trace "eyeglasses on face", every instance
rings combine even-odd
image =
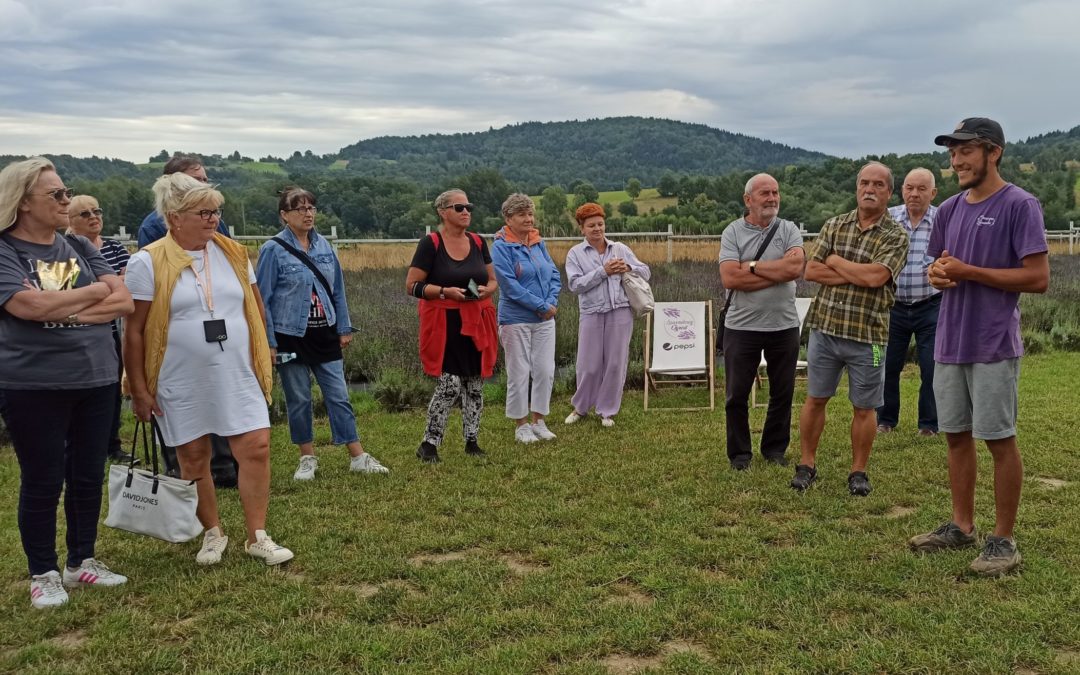
[[[223,210],[219,209],[208,210],[210,209],[202,209],[200,210],[187,210],[186,213],[195,213],[203,220],[208,222],[215,218],[220,218]]]
[[[69,188],[58,188],[56,189],[40,193],[30,193],[32,194],[42,196],[51,196],[55,201],[60,202],[71,199],[75,192]]]
[[[304,213],[317,213],[318,210],[316,206],[309,205],[288,209],[285,211],[290,211]]]
[[[76,216],[84,219],[88,219],[92,217],[101,217],[104,211],[100,208],[94,208],[92,209],[86,210],[79,212]]]
[[[469,211],[467,212],[472,213],[476,206],[472,203],[456,203],[445,208],[452,208],[455,212],[460,213],[464,211]]]

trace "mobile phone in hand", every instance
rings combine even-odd
[[[474,280],[470,279],[467,285],[466,291],[466,295],[471,298],[475,299],[479,299],[480,295],[478,286]]]

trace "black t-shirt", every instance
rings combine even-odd
[[[279,353],[297,353],[297,362],[312,365],[335,361],[343,358],[339,337],[334,327],[328,323],[325,310],[314,288],[312,288],[307,327],[304,336],[300,337],[287,335],[275,331],[275,338],[278,345],[277,349]]]

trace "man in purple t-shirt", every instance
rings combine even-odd
[[[953,506],[952,519],[932,532],[914,537],[908,542],[915,551],[933,551],[978,545],[974,517],[976,467],[976,439],[984,440],[993,458],[996,519],[993,534],[988,536],[982,553],[971,565],[971,569],[982,576],[998,576],[1017,568],[1022,560],[1013,537],[1023,478],[1023,467],[1016,440],[1019,358],[1023,353],[1019,324],[1019,293],[1024,292],[1045,293],[1049,280],[1048,254],[1041,206],[1034,196],[1003,180],[998,171],[1005,142],[1001,125],[987,118],[964,119],[953,133],[937,136],[934,143],[948,147],[952,167],[963,190],[940,206],[926,255],[935,259],[927,271],[930,284],[943,291],[935,347],[934,393],[937,401],[940,431],[946,433],[950,483]]]

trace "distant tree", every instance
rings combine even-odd
[[[481,168],[454,179],[448,187],[455,187],[465,191],[470,201],[478,206],[478,212],[473,213],[473,222],[480,222],[483,218],[500,216],[501,203],[514,191],[509,183],[497,169],[491,168]]]
[[[239,162],[242,161],[242,157],[239,151],[237,150],[228,156],[229,161]]]
[[[157,155],[149,159],[150,162],[167,162],[170,158],[170,154],[163,148]]]
[[[624,216],[634,216],[638,215],[638,207],[633,201],[630,200],[619,203],[618,208],[619,213]]]
[[[539,207],[540,222],[551,232],[556,233],[560,231],[563,226],[567,224],[567,205],[566,194],[560,186],[550,186],[545,189],[541,196]]]
[[[658,192],[661,197],[673,197],[677,195],[679,188],[679,182],[677,177],[671,172],[666,172],[661,177],[658,183]]]
[[[632,199],[637,199],[642,190],[641,182],[636,178],[631,178],[626,182],[625,190]]]
[[[588,182],[580,182],[574,190],[574,194],[584,197],[584,203],[591,202],[598,202],[599,198],[599,193],[592,183]]]

